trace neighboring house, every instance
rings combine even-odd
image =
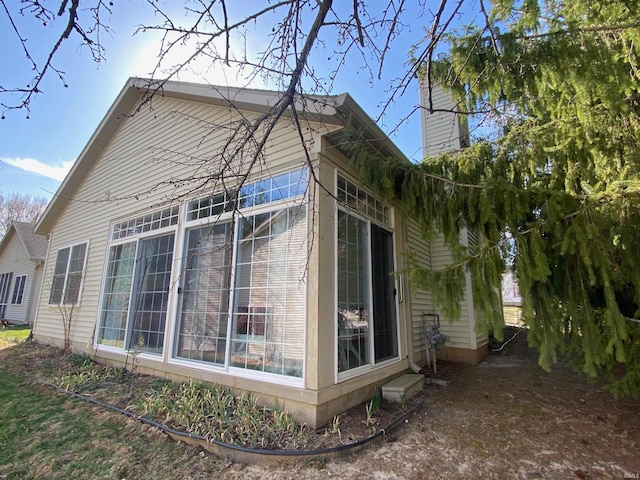
[[[35,229],[49,237],[50,247],[34,334],[36,340],[61,345],[65,343],[64,319],[69,325],[69,346],[108,364],[135,364],[136,371],[180,379],[195,378],[251,392],[265,402],[276,403],[316,427],[348,408],[372,397],[379,386],[425,361],[423,326],[425,314],[434,312],[427,292],[411,292],[405,275],[390,275],[404,269],[407,253],[414,251],[426,267],[444,262],[446,248],[422,240],[414,224],[405,222],[396,203],[385,203],[361,185],[346,156],[350,146],[345,129],[363,131],[363,145],[408,161],[349,95],[312,97],[297,111],[303,128],[298,131],[290,115],[284,115],[272,131],[261,156],[243,183],[250,155],[228,155],[231,136],[272,107],[279,93],[168,81],[149,106],[138,106],[145,93],[145,80],[130,79],[86,146]],[[463,306],[463,318],[451,326],[447,357],[475,363],[486,354],[486,338],[476,334],[469,295]],[[265,130],[256,131],[256,142]]]
[[[34,224],[15,221],[0,242],[0,318],[14,324],[33,323],[41,288],[43,266],[47,251],[47,236],[34,234]]]
[[[502,281],[502,292],[501,292],[503,304],[505,306],[513,306],[518,307],[522,306],[522,298],[521,298],[517,282],[512,271],[508,270],[503,274]]]

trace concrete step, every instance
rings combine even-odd
[[[384,399],[400,403],[409,399],[422,390],[422,389],[425,384],[425,376],[421,374],[405,374],[398,377],[386,384],[382,388],[382,395]]]

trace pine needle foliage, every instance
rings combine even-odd
[[[499,297],[500,279],[507,263],[514,272],[523,300],[523,318],[530,330],[529,342],[539,350],[539,365],[549,370],[559,354],[567,355],[588,376],[609,378],[613,395],[637,395],[640,391],[640,144],[640,64],[638,54],[640,43],[640,3],[617,0],[576,0],[568,3],[551,0],[496,0],[482,25],[472,25],[447,33],[448,54],[421,69],[422,81],[443,86],[457,98],[459,111],[469,114],[473,125],[489,125],[469,148],[410,165],[360,149],[351,157],[361,171],[362,179],[383,194],[401,199],[405,215],[417,220],[425,236],[440,230],[454,255],[454,262],[445,271],[431,272],[412,267],[412,279],[431,285],[436,299],[448,313],[457,313],[464,279],[460,272],[467,267],[472,273],[475,305],[488,325],[500,326]],[[459,231],[464,227],[478,237],[477,248],[461,247]]]

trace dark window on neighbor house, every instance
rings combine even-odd
[[[21,305],[23,302],[23,297],[26,283],[27,275],[21,275],[16,277],[11,303],[15,305]]]
[[[8,300],[9,291],[13,272],[6,273],[0,274],[0,318],[4,318],[6,307]]]
[[[87,243],[82,243],[69,247],[59,249],[57,253],[50,295],[49,304],[55,304],[74,305],[78,303],[80,294],[80,288],[82,283],[87,247]]]

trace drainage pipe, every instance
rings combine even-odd
[[[514,340],[517,335],[523,330],[521,329],[520,329],[516,331],[513,336],[503,343],[500,347],[496,349],[492,349],[491,352],[499,352],[503,350],[505,346],[513,340]]]
[[[148,425],[158,428],[174,440],[196,446],[215,454],[226,457],[238,463],[251,464],[274,464],[301,459],[305,460],[330,458],[348,455],[362,449],[366,445],[384,436],[404,420],[423,406],[424,402],[420,402],[387,425],[368,437],[362,439],[350,444],[313,450],[272,450],[258,449],[230,444],[214,439],[208,439],[201,435],[182,432],[148,418],[135,414],[131,412],[61,388],[53,384],[45,383],[43,384],[57,391],[100,407],[119,413]]]

